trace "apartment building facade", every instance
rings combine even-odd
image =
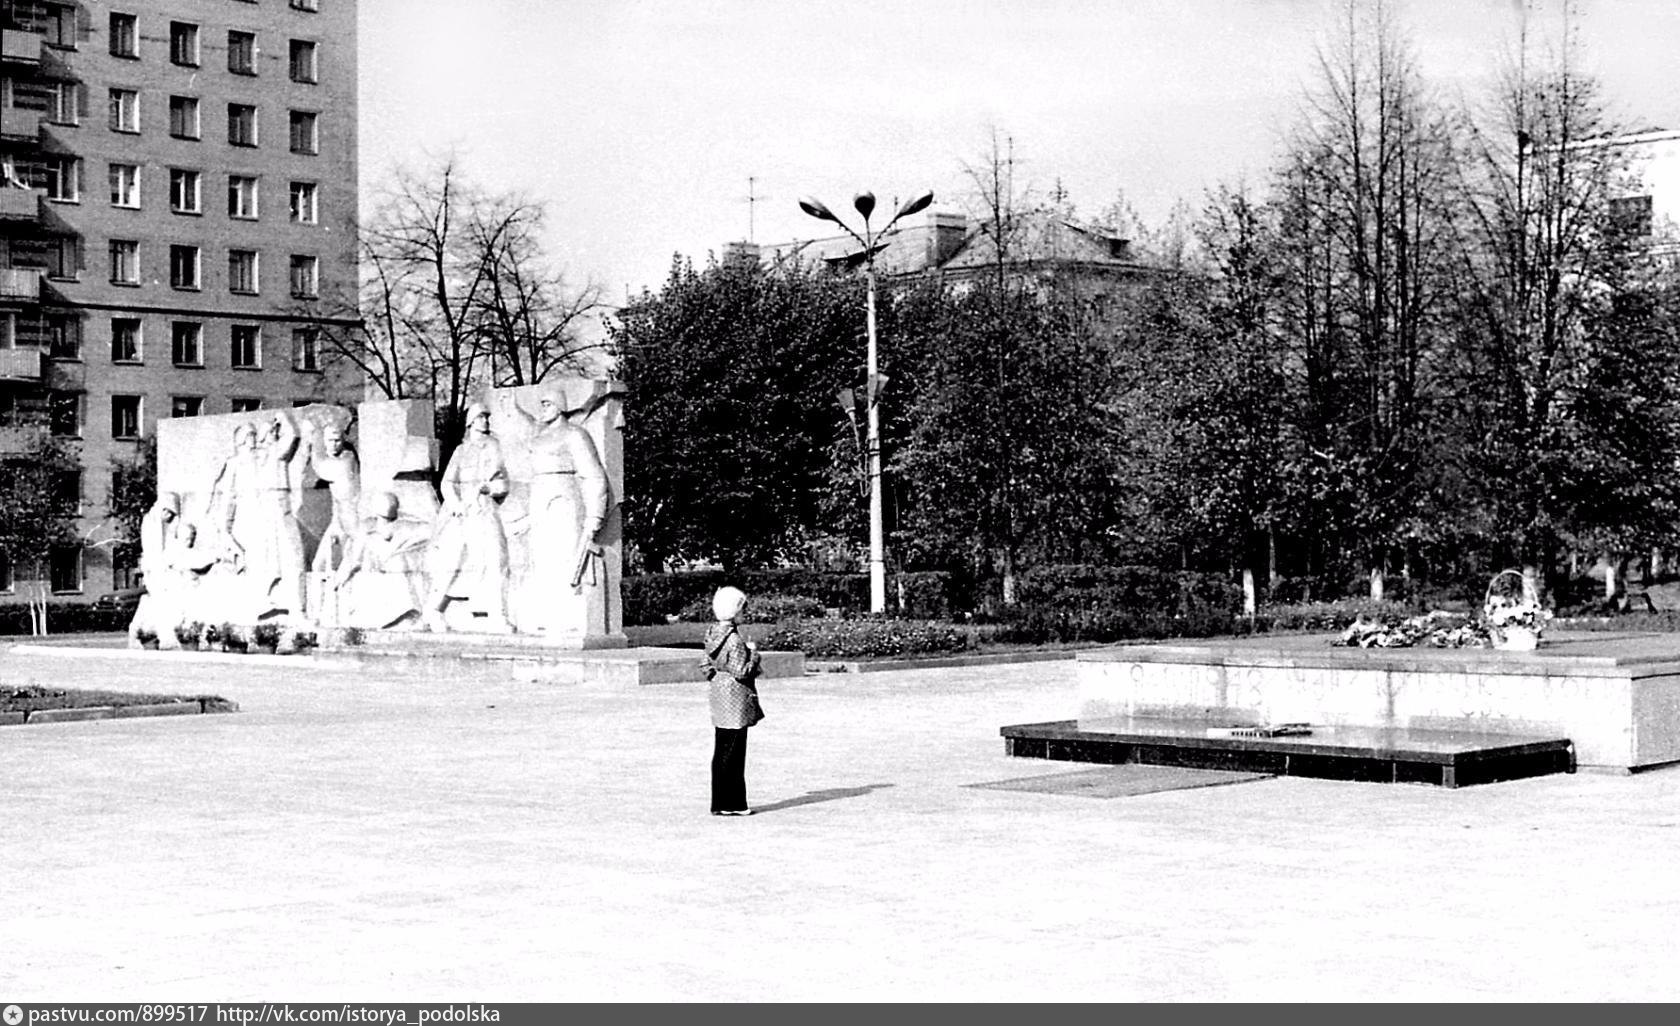
[[[66,600],[132,585],[132,568],[114,558],[108,502],[116,462],[130,460],[159,419],[359,399],[359,381],[336,371],[318,347],[318,325],[354,319],[354,311],[323,298],[353,296],[357,270],[357,89],[355,0],[0,0],[0,457],[27,452],[46,431],[80,451],[81,479],[63,485],[79,495],[83,544],[54,553],[47,576],[50,593]],[[0,599],[18,587],[9,559],[0,563]]]

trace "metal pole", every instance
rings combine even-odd
[[[866,245],[867,312],[866,316],[867,346],[866,384],[868,473],[870,485],[870,565],[871,612],[879,614],[886,610],[886,591],[884,561],[884,542],[879,413],[877,403],[878,368],[876,324],[876,282],[872,248],[873,237],[867,237]]]

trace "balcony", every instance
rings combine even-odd
[[[17,456],[35,452],[48,431],[44,425],[26,424],[0,424],[0,456]]]
[[[14,349],[0,349],[0,381],[40,381],[42,374],[42,355],[39,349]]]
[[[14,107],[0,107],[0,138],[15,141],[35,141],[39,139],[43,116],[40,111]]]
[[[43,194],[39,190],[14,188],[0,186],[0,220],[39,220]]]
[[[0,33],[0,61],[11,63],[40,64],[44,49],[44,36],[38,34],[15,29],[2,29]]]
[[[15,268],[0,268],[0,301],[25,302],[36,302],[40,300],[43,272],[36,268]]]

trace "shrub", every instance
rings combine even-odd
[[[280,635],[280,628],[278,624],[269,621],[255,625],[250,634],[251,642],[260,647],[269,648],[274,648],[278,646]]]
[[[795,568],[727,573],[721,571],[696,571],[628,576],[623,579],[624,619],[625,624],[659,624],[671,616],[686,617],[690,607],[704,609],[701,619],[711,619],[710,600],[716,589],[727,584],[738,587],[750,596],[764,595],[805,596],[815,600],[822,608],[863,609],[868,607],[868,581],[866,575],[829,573]]]
[[[960,595],[957,581],[951,573],[943,571],[918,571],[889,575],[887,583],[890,593],[896,588],[902,599],[900,611],[904,617],[923,619],[938,619],[949,618],[955,610],[970,608],[973,604],[972,595]]]
[[[749,595],[743,622],[754,623],[775,623],[784,619],[822,617],[825,607],[816,599],[804,596],[790,595]],[[711,596],[707,595],[691,602],[679,613],[679,619],[690,622],[707,622],[714,619]]]
[[[830,658],[907,656],[921,654],[963,652],[973,647],[973,635],[968,629],[934,621],[881,618],[853,619],[794,619],[781,622],[761,637],[758,644],[765,649],[801,650],[809,656]]]
[[[1229,612],[1200,606],[1183,613],[1105,608],[1074,610],[1035,606],[1013,608],[993,629],[991,636],[996,642],[1011,644],[1043,644],[1089,642],[1105,642],[1174,637],[1204,637],[1230,633],[1245,622]]]
[[[224,651],[245,651],[248,647],[248,641],[245,634],[241,628],[229,622],[225,622],[218,628],[218,635]]]
[[[1271,606],[1265,607],[1256,618],[1256,624],[1260,629],[1306,631],[1343,631],[1359,617],[1384,622],[1390,619],[1403,619],[1418,612],[1413,604],[1386,600],[1350,599],[1331,601]]]
[[[205,626],[202,622],[194,621],[175,625],[174,633],[178,643],[182,645],[197,644],[204,632]]]
[[[96,609],[91,602],[52,602],[47,605],[48,630],[53,634],[87,632],[127,631],[130,617],[120,610],[108,611]],[[23,602],[0,603],[0,635],[27,635],[32,632],[28,603]]]

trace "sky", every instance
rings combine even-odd
[[[983,164],[994,136],[1014,142],[1017,183],[1043,195],[1059,184],[1079,212],[1093,216],[1123,195],[1146,221],[1159,222],[1179,198],[1197,206],[1206,189],[1223,184],[1263,185],[1337,20],[1335,0],[596,0],[359,0],[360,169],[364,216],[395,167],[423,168],[452,153],[468,177],[488,188],[517,191],[546,206],[549,248],[571,281],[598,283],[610,304],[663,282],[675,253],[702,262],[732,239],[772,243],[831,234],[798,210],[797,199],[811,195],[848,214],[853,194],[873,190],[883,206],[933,190],[936,210],[963,210],[973,195],[964,168]],[[1600,77],[1619,114],[1635,127],[1680,128],[1680,3],[1675,0],[1575,0],[1587,66]],[[1390,0],[1430,83],[1449,97],[1482,97],[1514,40],[1525,0]],[[1532,27],[1555,28],[1562,0],[1526,0]]]

